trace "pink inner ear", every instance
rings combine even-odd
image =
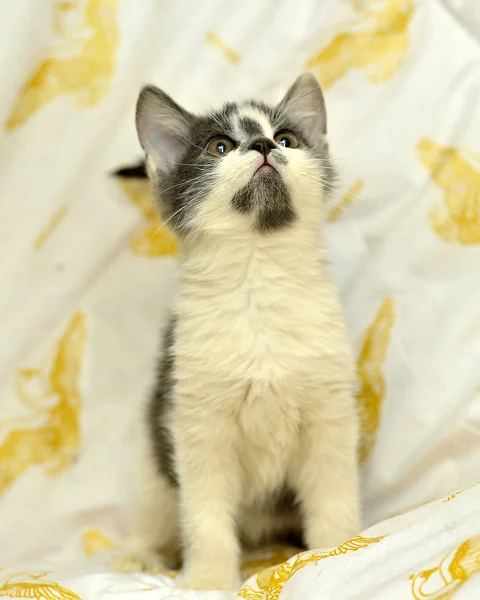
[[[147,129],[146,135],[148,140],[148,144],[150,148],[147,148],[147,154],[151,154],[157,167],[165,171],[167,171],[173,167],[186,149],[184,143],[179,139],[178,135],[174,134],[163,127],[160,124],[156,123],[150,125]]]

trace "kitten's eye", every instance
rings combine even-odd
[[[234,150],[235,146],[233,142],[228,138],[215,138],[209,142],[207,148],[207,152],[212,155],[217,157],[221,157]]]
[[[292,132],[288,131],[281,131],[275,135],[274,139],[278,144],[287,148],[297,148],[299,144],[298,140]]]

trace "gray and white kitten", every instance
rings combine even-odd
[[[182,586],[197,589],[235,589],[239,583],[239,557],[242,544],[254,544],[295,533],[310,548],[337,546],[361,531],[357,453],[359,430],[353,390],[354,368],[338,297],[325,271],[321,226],[325,218],[332,173],[326,140],[326,114],[322,92],[313,76],[306,74],[299,77],[278,105],[271,107],[253,100],[225,105],[220,111],[194,117],[156,87],[144,87],[138,100],[136,122],[149,173],[165,220],[180,239],[178,303],[166,335],[158,382],[149,406],[136,548],[143,567],[149,567],[157,552],[183,554]]]

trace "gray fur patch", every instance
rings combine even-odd
[[[289,162],[288,161],[287,157],[279,150],[272,150],[272,156],[277,164],[281,165],[285,165]]]
[[[277,172],[270,171],[257,174],[247,185],[234,195],[232,202],[233,208],[244,215],[256,211],[256,217],[254,225],[254,229],[260,233],[269,233],[286,227],[294,222],[296,218],[289,192],[281,176]]]
[[[254,207],[255,190],[255,186],[251,182],[243,188],[235,193],[232,199],[232,205],[235,210],[243,214],[246,214],[252,211]]]
[[[239,125],[241,130],[246,136],[251,137],[264,135],[262,128],[258,122],[251,118],[247,117],[241,117],[239,121]]]
[[[168,221],[171,228],[179,235],[185,235],[190,229],[198,206],[204,197],[208,196],[215,184],[215,169],[218,158],[211,156],[205,151],[208,141],[217,136],[226,136],[234,138],[234,130],[232,120],[232,116],[237,110],[234,104],[225,106],[221,111],[201,117],[194,117],[185,153],[181,156],[177,165],[167,176],[157,178],[155,191],[160,200],[160,206],[163,218]]]
[[[172,485],[177,485],[177,478],[174,465],[174,455],[173,442],[171,435],[166,426],[167,417],[173,406],[174,362],[173,350],[175,323],[173,318],[167,328],[164,335],[162,360],[159,366],[157,382],[154,393],[148,406],[147,423],[150,433],[155,461],[160,472],[165,475]]]
[[[296,215],[293,208],[288,190],[283,181],[275,175],[279,180],[273,186],[269,186],[268,192],[264,197],[264,201],[260,208],[255,224],[255,229],[261,233],[270,233],[284,228],[292,224],[296,219]],[[269,173],[261,177],[270,177]]]

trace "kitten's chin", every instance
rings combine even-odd
[[[275,167],[267,166],[263,166],[258,170],[256,171],[252,178],[251,182],[253,189],[259,192],[262,197],[266,194],[276,194],[279,188],[285,188],[285,183],[282,176]]]
[[[283,178],[279,172],[275,167],[268,165],[263,165],[256,170],[252,177],[251,184],[253,188],[261,192],[262,195],[271,191],[273,192],[278,186],[283,184]]]

